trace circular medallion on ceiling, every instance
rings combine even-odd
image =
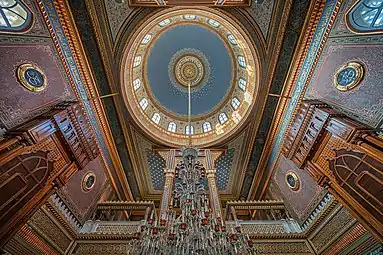
[[[360,63],[356,62],[350,62],[341,67],[335,75],[334,79],[334,83],[336,88],[341,91],[348,91],[354,88],[359,85],[363,78],[364,74],[364,69],[362,65]]]
[[[17,74],[19,82],[27,89],[32,92],[36,92],[44,90],[47,84],[47,80],[45,75],[43,71],[40,68],[33,64],[27,63],[20,65],[17,70]]]
[[[297,191],[300,187],[300,182],[299,178],[295,172],[291,171],[290,171],[288,172],[287,172],[285,177],[285,181],[289,188],[293,190],[293,191]]]
[[[168,10],[160,11],[141,25],[132,36],[124,51],[121,69],[121,80],[124,99],[129,111],[135,120],[148,134],[153,135],[165,143],[179,146],[186,144],[191,134],[194,146],[208,145],[228,137],[239,128],[247,117],[254,103],[258,88],[258,64],[255,51],[249,38],[241,25],[231,18],[218,11],[206,7],[192,8],[177,7]],[[191,104],[191,126],[189,127],[187,119],[188,109],[188,90],[190,84]]]
[[[176,52],[171,59],[168,68],[168,74],[170,81],[171,85],[182,93],[188,93],[188,88],[190,82],[191,90],[193,94],[200,90],[209,82],[210,78],[210,65],[208,60],[206,56],[200,51],[195,49],[188,48],[186,49],[182,49]]]

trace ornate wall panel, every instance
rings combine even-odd
[[[0,178],[1,182],[0,187],[0,192],[1,196],[0,203],[0,232],[1,236],[10,231],[10,227],[18,221],[26,212],[28,206],[32,203],[36,204],[41,198],[40,194],[47,192],[46,188],[50,188],[51,184],[47,182],[50,174],[53,168],[53,164],[48,160],[46,151],[40,151],[18,155],[5,163],[1,162],[0,173]]]
[[[0,100],[0,120],[2,125],[7,128],[11,128],[24,122],[45,111],[55,104],[60,101],[73,99],[74,96],[66,76],[63,75],[63,68],[59,62],[57,54],[53,47],[51,40],[44,38],[32,38],[4,36],[0,36],[0,54],[2,57],[2,67],[0,70],[0,83],[3,84],[0,89],[2,96]],[[18,80],[17,73],[17,69],[21,64],[29,63],[35,65],[40,68],[45,75],[47,84],[44,90],[37,92],[32,92],[23,87]]]
[[[383,201],[381,201],[383,196],[383,171],[382,173],[383,166],[382,162],[378,161],[367,154],[361,151],[341,149],[335,149],[335,157],[331,158],[329,162],[331,171],[334,175],[336,180],[343,190],[353,197],[364,209],[370,212],[379,222],[383,222]]]
[[[383,94],[379,87],[380,77],[383,77],[383,72],[380,66],[383,66],[383,39],[378,37],[358,37],[357,36],[344,38],[330,38],[326,44],[315,71],[309,88],[305,96],[312,99],[318,99],[331,105],[355,119],[372,127],[379,127],[383,119],[383,103],[382,98]],[[356,62],[362,65],[365,73],[363,78],[359,85],[348,91],[339,91],[334,84],[334,77],[342,66],[351,62]]]
[[[259,1],[251,1],[251,5],[250,7],[244,8],[254,20],[259,27],[265,39],[267,38],[269,30],[271,29],[270,26],[272,18],[273,11],[277,1],[273,0],[263,0]]]
[[[39,209],[32,217],[27,224],[31,227],[44,239],[62,254],[64,254],[71,244],[71,242],[74,240],[66,234],[58,227],[58,223],[53,222],[43,209]]]
[[[91,255],[93,254],[106,255],[110,254],[111,255],[126,254],[128,249],[129,249],[129,245],[126,243],[122,243],[120,240],[119,242],[107,243],[108,242],[103,243],[99,243],[95,242],[91,243],[78,243],[73,251],[72,255]]]
[[[372,127],[377,128],[382,124],[383,118],[383,110],[382,92],[378,89],[379,85],[379,80],[383,75],[381,68],[383,56],[382,54],[383,38],[381,35],[363,35],[353,32],[347,27],[345,15],[355,2],[351,0],[343,1],[338,15],[335,21],[328,40],[324,46],[323,50],[313,74],[313,76],[305,96],[306,98],[319,99],[327,103],[355,119]],[[334,85],[334,77],[341,66],[352,61],[360,63],[363,67],[365,72],[362,80],[360,84],[352,90],[344,92],[337,90]]]
[[[260,254],[270,254],[297,255],[307,255],[312,254],[310,249],[305,242],[300,242],[288,241],[286,242],[256,242],[255,241],[254,246]]]
[[[331,242],[335,240],[351,226],[356,222],[348,212],[347,210],[340,206],[339,209],[334,211],[326,220],[326,224],[324,224],[317,229],[310,237],[309,235],[309,240],[315,250],[315,252],[319,253],[325,250]]]
[[[71,161],[68,157],[68,155],[62,152],[64,149],[58,140],[59,138],[55,135],[51,135],[53,136],[48,137],[41,142],[28,147],[26,151],[31,152],[38,150],[47,150],[48,152],[47,158],[52,161],[53,165],[53,170],[50,174],[50,177],[52,177],[65,167],[70,164]]]
[[[306,219],[313,209],[326,193],[323,188],[316,184],[310,175],[305,171],[296,167],[294,163],[290,160],[281,155],[278,162],[274,173],[273,180],[278,186],[280,190],[286,204],[292,209],[292,213],[295,215],[297,220],[302,224],[305,219]],[[286,181],[286,174],[290,171],[292,171],[298,175],[300,180],[300,185],[299,189],[295,191],[291,189],[288,185]]]
[[[105,186],[106,178],[102,161],[101,156],[99,156],[88,164],[85,168],[75,173],[69,180],[68,184],[57,191],[58,194],[68,207],[72,213],[76,216],[77,220],[82,223],[89,218],[99,197],[102,193]],[[82,183],[85,176],[90,172],[94,173],[95,177],[94,185],[92,189],[88,191],[84,191],[82,187]]]

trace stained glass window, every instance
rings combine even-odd
[[[148,104],[148,100],[146,98],[142,98],[139,103],[142,109],[145,110],[147,108]]]
[[[156,113],[154,113],[152,117],[152,121],[156,123],[157,125],[159,123],[161,118],[160,114]]]
[[[244,56],[238,56],[238,63],[241,67],[246,68],[246,62]]]
[[[208,22],[211,26],[216,27],[216,28],[220,26],[220,23],[212,19],[209,19]]]
[[[159,23],[160,26],[163,27],[169,24],[170,23],[170,19],[166,19],[162,21]]]
[[[32,20],[32,16],[30,12],[23,3],[19,0],[0,0],[0,30],[11,31],[21,31],[26,29],[30,25]]]
[[[240,102],[238,98],[236,97],[234,97],[231,102],[231,106],[232,106],[234,110],[238,109],[238,108],[240,104]]]
[[[218,118],[218,119],[220,123],[221,124],[225,123],[228,119],[227,114],[225,113],[220,113],[219,117]]]
[[[211,123],[210,122],[207,122],[203,123],[202,127],[204,132],[208,132],[212,130]]]
[[[185,134],[189,135],[190,134],[194,134],[194,127],[192,126],[187,125],[186,127],[185,125]]]
[[[170,122],[168,125],[168,131],[172,132],[176,132],[176,127],[177,127],[175,123],[174,122]]]
[[[141,56],[137,56],[134,58],[133,67],[136,67],[140,65],[142,57],[141,59]]]
[[[146,44],[151,40],[152,36],[153,35],[147,34],[146,34],[141,43],[144,44]]]
[[[364,32],[363,31],[367,32],[377,30],[383,30],[383,0],[362,0],[356,5],[355,5],[348,15],[348,20],[351,27],[358,31]]]
[[[228,40],[229,40],[231,44],[236,45],[237,43],[236,39],[235,38],[231,33],[229,36],[228,34]]]
[[[238,85],[241,90],[245,91],[246,89],[246,80],[242,78],[240,78],[238,82]]]
[[[141,82],[140,83],[140,79],[137,78],[137,79],[134,80],[133,83],[134,90],[138,90],[139,89],[141,84],[140,84]]]

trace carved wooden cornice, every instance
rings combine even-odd
[[[149,207],[153,210],[155,209],[155,205],[153,201],[104,201],[106,202],[101,202],[97,204],[97,210],[122,210],[139,209],[143,209],[143,210]]]

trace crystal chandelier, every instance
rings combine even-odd
[[[148,219],[144,219],[138,229],[131,254],[199,254],[203,255],[224,254],[257,254],[252,242],[247,234],[242,233],[240,225],[236,221],[236,226],[227,231],[223,218],[214,216],[210,206],[209,197],[206,192],[203,182],[205,178],[205,168],[198,160],[198,151],[194,148],[188,147],[183,149],[183,160],[178,163],[175,169],[175,175],[174,190],[170,202],[171,206],[167,212],[166,217],[157,221],[154,216],[154,210]]]
[[[189,134],[189,146],[182,149],[182,160],[175,166],[174,190],[171,194],[169,209],[162,215],[158,221],[153,209],[149,218],[147,214],[138,228],[135,237],[132,241],[128,254],[157,255],[205,255],[236,254],[256,254],[256,250],[253,246],[252,241],[247,234],[242,233],[241,228],[237,220],[234,227],[227,231],[223,218],[214,213],[211,206],[212,202],[206,192],[204,182],[206,173],[205,168],[202,163],[198,160],[198,150],[191,145],[191,134]],[[188,116],[189,128],[191,125],[191,102],[190,83],[189,81],[188,92]],[[169,199],[166,195],[163,195],[163,201]],[[164,189],[164,194],[168,193]]]

